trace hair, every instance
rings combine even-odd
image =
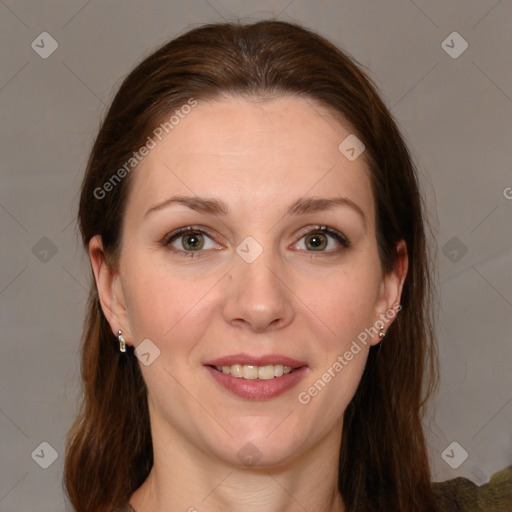
[[[300,26],[281,21],[261,21],[253,24],[229,23],[202,25],[167,43],[145,59],[124,79],[103,121],[89,158],[81,191],[78,220],[85,248],[93,236],[101,235],[105,257],[112,268],[116,268],[120,251],[124,210],[130,190],[131,177],[129,173],[100,198],[98,192],[147,140],[153,131],[171,112],[193,100],[214,101],[231,95],[247,99],[264,99],[293,94],[315,102],[352,129],[365,146],[365,157],[376,207],[376,232],[380,262],[385,273],[393,270],[397,261],[397,242],[405,240],[410,263],[401,298],[402,310],[389,329],[381,350],[371,350],[360,384],[344,415],[339,464],[339,490],[349,511],[431,512],[437,510],[432,490],[427,450],[422,425],[426,402],[437,386],[437,353],[433,329],[431,264],[428,251],[423,201],[414,164],[393,117],[380,98],[376,86],[358,63],[324,38]],[[100,305],[97,289],[93,279],[87,308],[81,356],[81,372],[84,390],[79,413],[68,435],[63,483],[70,501],[78,512],[107,512],[123,504],[146,479],[154,462],[146,386],[131,346],[122,354]]]

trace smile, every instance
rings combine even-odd
[[[213,366],[218,371],[236,378],[251,380],[270,380],[275,378],[279,378],[294,371],[294,368],[280,364],[259,366],[243,364],[235,364],[228,366],[227,365],[221,366]]]
[[[252,400],[268,400],[279,396],[294,388],[305,378],[309,371],[307,363],[284,355],[270,354],[255,356],[239,353],[203,362],[205,368],[213,379],[222,389],[241,398]]]

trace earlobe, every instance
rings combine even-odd
[[[89,241],[89,257],[96,284],[99,298],[102,310],[110,326],[112,332],[115,337],[119,336],[117,331],[122,330],[123,336],[127,341],[130,338],[129,331],[129,326],[126,312],[126,308],[122,286],[118,272],[109,265],[107,258],[103,250],[102,240],[100,235],[96,235]]]

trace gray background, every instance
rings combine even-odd
[[[64,439],[76,409],[79,375],[78,351],[88,279],[88,265],[78,240],[74,225],[80,180],[101,116],[123,77],[146,55],[167,40],[199,24],[238,17],[248,21],[269,17],[301,23],[332,39],[369,69],[406,137],[419,168],[438,245],[439,341],[442,364],[441,387],[425,421],[435,481],[464,476],[480,484],[488,480],[491,473],[512,463],[511,313],[512,309],[512,188],[511,158],[512,68],[511,1],[340,1],[270,0],[257,3],[231,0],[190,0],[186,4],[163,0],[143,1],[56,0],[44,2],[13,0],[0,0],[0,135],[2,186],[0,194],[1,261],[0,296],[2,338],[0,364],[0,512],[61,511],[68,509],[61,488]],[[45,30],[59,43],[56,51],[44,60],[30,45]],[[441,43],[455,30],[468,42],[468,49],[455,59],[446,52]],[[51,451],[40,443],[48,442],[59,456],[47,470],[38,465],[51,460]],[[458,446],[441,454],[455,440],[470,456],[459,466],[464,454]],[[460,51],[462,41],[448,38],[452,53]]]

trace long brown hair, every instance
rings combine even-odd
[[[351,128],[366,147],[364,155],[370,174],[376,206],[378,253],[384,270],[391,271],[396,263],[396,245],[399,240],[406,240],[410,268],[403,289],[400,312],[379,351],[371,350],[360,385],[344,416],[339,467],[339,490],[349,511],[435,512],[436,508],[431,488],[428,458],[421,421],[426,400],[435,387],[437,355],[432,329],[430,264],[426,244],[424,210],[414,165],[396,124],[368,76],[355,61],[319,35],[294,24],[276,21],[264,21],[252,24],[228,23],[201,26],[171,41],[140,63],[124,80],[103,121],[89,159],[81,193],[78,219],[85,248],[94,235],[101,235],[106,258],[114,269],[117,263],[124,209],[130,189],[130,172],[121,173],[123,179],[112,181],[113,175],[141,148],[164,118],[188,102],[217,99],[225,95],[268,97],[290,94],[317,101]],[[84,330],[81,367],[84,391],[80,412],[68,436],[64,482],[69,499],[78,512],[106,512],[126,502],[147,477],[154,462],[145,384],[131,346],[122,355],[100,306],[96,286],[92,283]]]

